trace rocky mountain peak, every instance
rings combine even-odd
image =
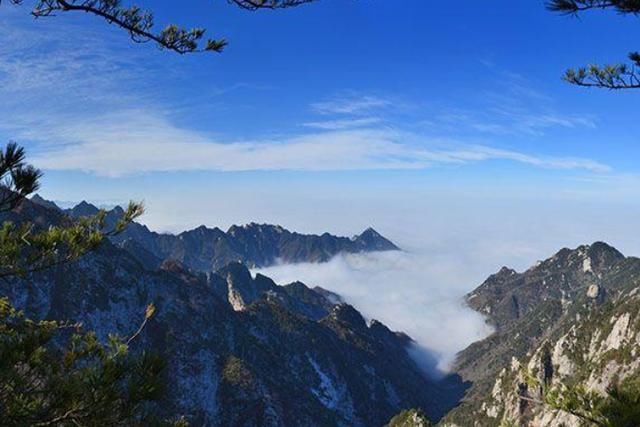
[[[229,282],[236,284],[240,284],[247,283],[253,280],[251,274],[249,270],[242,262],[237,261],[230,263],[222,269],[218,270],[218,274],[225,278]]]
[[[278,225],[252,223],[240,226],[235,224],[225,232],[216,227],[212,229],[202,226],[181,233],[177,235],[156,233],[137,223],[132,223],[122,235],[116,237],[117,243],[130,238],[140,243],[141,247],[160,259],[173,258],[181,260],[191,269],[206,272],[210,272],[226,266],[229,262],[240,261],[251,267],[266,267],[276,263],[325,262],[339,253],[356,253],[377,251],[398,250],[397,246],[372,229],[353,239],[328,234],[316,235],[291,232]]]
[[[361,314],[352,306],[345,303],[341,303],[334,307],[330,314],[331,318],[332,318],[342,323],[344,323],[356,329],[366,329],[367,325],[365,320]]]
[[[211,272],[221,268],[234,261],[239,261],[253,268],[270,266],[278,263],[325,262],[339,253],[357,253],[379,251],[400,250],[397,246],[370,227],[359,235],[351,239],[326,233],[319,235],[291,232],[279,225],[261,224],[253,222],[243,225],[233,225],[225,232],[219,228],[209,228],[205,225],[177,234],[151,232],[144,224],[133,222],[124,232],[111,238],[112,242],[118,244],[131,240],[137,243],[121,246],[138,259],[149,259],[148,254],[160,260],[177,259],[193,271]],[[100,210],[85,200],[71,209],[63,210],[68,216],[75,217],[95,215]],[[112,227],[124,212],[119,205],[107,212],[106,221],[108,227]],[[139,249],[143,250],[143,254],[136,254]]]
[[[491,277],[498,278],[508,278],[518,273],[515,270],[505,266],[504,266],[496,273]]]
[[[239,233],[243,232],[244,228],[241,226],[233,224],[227,231],[227,234],[234,236],[238,233]]]
[[[469,306],[485,314],[496,330],[493,334],[462,351],[456,362],[456,372],[473,382],[464,403],[450,413],[442,426],[467,425],[517,425],[521,426],[560,425],[582,425],[579,419],[534,402],[540,400],[539,387],[530,387],[532,374],[538,383],[553,386],[568,385],[604,395],[610,386],[623,384],[628,378],[638,378],[637,339],[640,334],[640,290],[637,279],[640,275],[640,259],[632,257],[627,258],[615,248],[602,241],[572,249],[565,248],[521,274],[516,274],[502,282],[489,280],[469,296]],[[524,408],[522,397],[533,398]]]
[[[95,206],[83,200],[83,201],[73,207],[70,211],[71,215],[75,217],[88,216],[94,215],[98,213],[99,209]]]
[[[303,282],[297,281],[290,283],[284,286],[293,292],[299,293],[311,291],[313,292],[313,290],[311,289],[306,285]]]
[[[263,297],[266,293],[271,292],[278,294],[278,286],[269,278],[258,273],[254,280],[248,268],[243,264],[239,262],[232,262],[225,267],[217,271],[216,274],[226,281],[226,298],[234,310],[241,311],[245,309],[249,305]]]
[[[325,298],[331,303],[335,305],[338,304],[343,303],[344,301],[341,296],[333,292],[323,288],[319,286],[315,286],[312,290]]]
[[[52,201],[47,200],[42,197],[38,194],[36,192],[36,194],[32,196],[30,200],[34,203],[41,206],[51,209],[57,210],[61,209]]]
[[[117,239],[83,258],[81,262],[38,273],[28,280],[0,282],[3,291],[17,307],[36,319],[52,318],[80,322],[104,341],[110,333],[130,336],[147,304],[154,302],[157,312],[131,352],[147,347],[166,361],[166,390],[159,405],[159,419],[185,413],[191,425],[382,425],[403,408],[419,407],[437,415],[441,405],[431,398],[438,393],[434,383],[424,376],[407,352],[404,343],[384,326],[375,322],[368,328],[363,317],[352,307],[345,304],[334,309],[338,296],[328,291],[310,288],[300,282],[281,287],[265,276],[258,274],[254,277],[246,266],[236,260],[265,265],[274,260],[319,262],[340,252],[361,252],[366,250],[345,237],[306,235],[282,231],[281,235],[266,232],[276,227],[262,226],[263,233],[247,233],[237,239],[221,231],[219,236],[186,232],[181,237],[151,232],[141,224],[134,223]],[[56,212],[28,200],[19,212],[10,213],[30,221],[42,217],[42,227],[72,215],[91,215],[99,210],[85,201],[71,210]]]
[[[625,256],[615,248],[603,242],[595,242],[587,248],[587,255],[591,262],[592,266],[600,269],[605,268],[610,268],[619,262],[625,259]]]
[[[113,215],[122,216],[125,212],[123,208],[119,205],[117,205],[109,211],[109,214]]]
[[[583,245],[574,249],[564,248],[551,257],[520,273],[506,267],[491,276],[467,297],[468,304],[473,308],[487,315],[491,323],[498,328],[509,328],[514,320],[521,319],[540,309],[541,304],[549,305],[548,310],[556,310],[553,306],[556,302],[565,310],[579,294],[584,294],[590,286],[597,285],[597,293],[592,287],[591,294],[596,293],[594,298],[601,302],[606,292],[600,280],[626,257],[611,246],[602,242],[597,242],[590,245]]]
[[[610,269],[626,257],[613,247],[603,242],[596,242],[590,245],[582,245],[574,249],[563,248],[552,257],[542,262],[533,269],[554,271],[567,270],[585,273],[590,273],[597,276]]]
[[[366,236],[377,237],[382,237],[374,228],[370,227],[367,228],[367,229],[363,231],[360,235],[360,237]]]
[[[356,244],[379,251],[400,250],[396,245],[384,237],[379,233],[371,227],[369,227],[359,235],[355,236],[353,240]]]

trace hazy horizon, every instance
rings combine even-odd
[[[1,139],[25,145],[29,161],[44,171],[42,197],[54,200],[86,200],[108,205],[133,200],[144,201],[148,209],[141,221],[154,230],[175,232],[203,225],[223,227],[252,222],[276,223],[294,231],[352,236],[371,226],[406,250],[400,259],[339,258],[323,266],[274,267],[268,271],[281,280],[298,275],[344,293],[368,316],[378,316],[411,333],[441,355],[442,364],[477,335],[483,321],[457,305],[462,296],[504,265],[522,270],[563,248],[604,240],[628,255],[640,255],[640,245],[634,237],[640,212],[640,129],[628,125],[637,119],[634,94],[580,89],[560,80],[566,67],[618,60],[634,48],[635,21],[608,14],[586,14],[578,20],[548,12],[543,2],[496,1],[490,8],[480,2],[432,4],[421,0],[369,2],[328,0],[273,13],[243,12],[220,2],[198,0],[182,11],[159,3],[154,6],[156,21],[194,24],[229,38],[230,46],[220,55],[179,55],[130,42],[125,32],[96,20],[83,20],[72,14],[33,21],[26,6],[0,7],[0,87]],[[437,336],[436,319],[449,314],[459,321],[442,337]],[[366,284],[371,282],[376,291],[366,296]],[[436,316],[430,315],[440,306],[445,308]]]
[[[429,352],[439,370],[446,372],[457,352],[490,333],[481,315],[464,306],[463,296],[474,289],[503,266],[523,271],[565,247],[573,248],[603,240],[629,256],[640,255],[640,245],[627,227],[640,212],[635,208],[619,203],[615,210],[609,205],[593,205],[588,202],[555,198],[531,200],[472,195],[461,196],[443,195],[413,199],[397,194],[384,201],[362,195],[347,202],[325,197],[320,205],[313,194],[296,199],[295,209],[269,198],[255,199],[238,197],[233,203],[212,202],[217,197],[203,198],[198,209],[189,208],[189,222],[168,230],[161,225],[166,213],[162,207],[151,205],[141,220],[154,230],[177,232],[203,225],[225,229],[232,225],[253,222],[278,224],[292,231],[320,234],[324,232],[350,237],[371,226],[400,247],[403,252],[339,255],[327,263],[279,265],[256,270],[283,284],[298,280],[310,286],[320,286],[340,294],[368,318],[380,320],[394,330],[406,332]],[[433,368],[432,360],[427,360],[428,368]]]

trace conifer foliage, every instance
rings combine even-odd
[[[110,336],[107,344],[100,343],[93,332],[83,332],[81,325],[55,321],[36,321],[26,318],[12,307],[6,298],[0,298],[0,412],[3,426],[49,426],[72,425],[92,426],[145,425],[154,415],[146,409],[148,403],[160,398],[163,389],[161,379],[163,361],[156,356],[146,353],[134,356],[129,353],[127,343],[119,337]]]
[[[635,427],[640,425],[640,377],[632,376],[621,383],[612,385],[604,395],[599,393],[587,390],[583,387],[571,387],[564,385],[548,390],[545,396],[545,403],[552,408],[572,414],[590,425],[605,427]]]
[[[564,79],[568,82],[579,86],[615,89],[640,89],[640,52],[630,52],[628,58],[630,63],[622,63],[603,65],[592,64],[574,69],[570,69],[565,72]],[[552,0],[547,3],[548,9],[555,12],[571,15],[575,15],[592,10],[610,10],[622,15],[628,15],[637,16],[640,12],[640,0]]]
[[[0,418],[4,426],[54,426],[79,425],[88,426],[147,425],[154,419],[149,409],[150,403],[159,398],[162,392],[161,372],[164,364],[157,356],[146,353],[131,355],[129,345],[137,337],[154,314],[156,308],[150,304],[144,313],[141,307],[141,324],[128,339],[112,335],[106,344],[99,341],[93,332],[83,330],[82,325],[63,321],[30,319],[13,307],[8,299],[0,296]],[[27,287],[32,273],[58,264],[71,262],[93,250],[108,236],[118,233],[143,212],[142,205],[131,202],[127,210],[111,229],[105,229],[105,212],[75,221],[67,219],[61,223],[45,227],[25,222],[19,224],[5,220],[0,227],[0,277],[7,281],[19,276]],[[5,218],[22,209],[25,197],[37,189],[42,173],[26,163],[24,149],[10,142],[0,154],[0,192],[1,196],[0,211]]]
[[[520,398],[523,402],[546,406],[554,410],[570,414],[579,419],[586,425],[601,427],[636,427],[640,425],[640,372],[634,374],[621,381],[616,381],[603,393],[591,390],[580,384],[574,385],[562,383],[554,384],[543,384],[529,372],[522,372],[527,381],[528,388],[540,391],[541,399],[535,399],[522,394]]]
[[[224,38],[205,38],[206,29],[202,28],[184,28],[171,23],[158,31],[155,26],[153,11],[142,9],[136,5],[127,6],[120,0],[37,0],[30,13],[37,18],[52,17],[59,13],[78,12],[96,16],[128,32],[132,40],[139,43],[152,42],[161,48],[169,50],[182,54],[197,52],[221,52],[228,43]],[[277,9],[298,6],[316,0],[228,0],[228,2],[246,10],[271,9]],[[8,0],[15,5],[21,5],[25,0]]]

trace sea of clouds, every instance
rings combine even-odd
[[[392,329],[408,333],[418,343],[411,353],[431,373],[441,373],[450,368],[457,352],[491,333],[484,317],[465,306],[464,295],[475,289],[491,274],[506,266],[522,271],[564,247],[574,247],[600,240],[608,241],[628,255],[637,254],[640,249],[628,231],[637,209],[613,209],[609,206],[553,200],[542,203],[527,201],[506,201],[440,200],[447,203],[434,203],[433,197],[427,207],[422,201],[408,204],[400,211],[397,203],[388,208],[378,205],[376,210],[357,207],[359,215],[323,216],[344,227],[360,231],[367,222],[404,250],[400,251],[337,256],[325,264],[308,263],[289,265],[277,265],[259,271],[282,285],[299,279],[310,286],[320,286],[337,293],[363,313],[366,318],[380,320]],[[291,213],[291,223],[306,209],[301,203],[295,215]]]
[[[259,270],[282,285],[299,279],[310,286],[320,286],[337,293],[363,313],[367,318],[380,320],[392,329],[408,333],[418,344],[411,352],[429,373],[447,370],[456,353],[472,342],[483,338],[490,332],[481,315],[465,307],[461,297],[468,288],[461,283],[451,279],[456,275],[456,262],[425,254],[397,251],[375,253],[338,255],[326,263],[283,264]]]

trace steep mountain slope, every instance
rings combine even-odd
[[[348,253],[399,250],[398,247],[371,228],[352,238],[339,237],[326,233],[319,235],[307,235],[291,232],[277,225],[259,224],[253,223],[242,226],[232,226],[225,232],[218,228],[208,228],[203,226],[175,235],[152,232],[146,226],[136,223],[112,240],[138,258],[147,258],[149,253],[159,260],[174,259],[193,269],[204,272],[216,270],[234,261],[242,262],[252,268],[269,266],[277,263],[324,262],[341,252]],[[70,216],[77,217],[95,214],[99,209],[85,201],[66,211]],[[122,210],[119,206],[108,212],[107,221],[112,221],[121,215]],[[43,203],[41,198],[37,198],[39,203]]]
[[[506,268],[491,277],[466,297],[470,306],[486,315],[497,331],[485,340],[472,344],[459,355],[456,368],[463,378],[474,381],[465,402],[447,416],[442,425],[489,426],[513,423],[517,425],[580,425],[575,418],[535,403],[540,397],[540,385],[581,384],[591,390],[602,392],[610,385],[638,372],[640,365],[636,356],[640,348],[640,259],[624,257],[620,252],[606,244],[599,242],[573,250],[563,249],[551,258],[520,274]],[[539,386],[531,386],[531,376],[537,377]]]
[[[12,302],[32,317],[80,321],[102,339],[112,332],[128,337],[137,329],[147,303],[154,302],[158,311],[143,333],[133,344],[133,350],[152,349],[166,358],[166,397],[156,410],[167,415],[183,414],[196,425],[291,426],[339,425],[358,426],[382,425],[404,407],[419,407],[432,416],[444,410],[437,401],[440,389],[425,377],[405,349],[412,341],[404,334],[393,332],[377,321],[367,322],[354,308],[337,300],[335,295],[323,290],[314,290],[298,282],[281,287],[263,275],[252,276],[242,263],[232,263],[212,273],[195,273],[177,260],[166,260],[155,270],[150,267],[157,259],[144,263],[116,245],[106,242],[98,251],[69,266],[60,266],[29,278],[0,283],[0,295],[8,295]],[[41,217],[60,220],[60,212],[29,203],[24,209]]]

